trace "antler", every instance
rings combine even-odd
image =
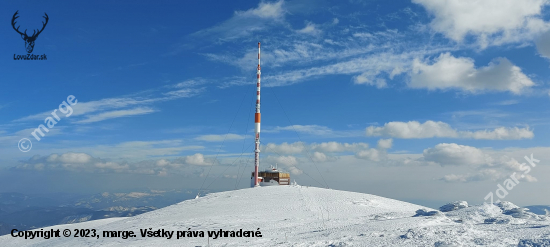
[[[18,30],[20,26],[19,25],[16,29],[15,26],[16,23],[15,20],[20,17],[15,15],[19,14],[18,13],[18,9],[13,16],[12,19],[11,23],[14,30],[18,32],[21,35],[25,35],[26,37],[26,31],[25,29],[25,33],[22,33]]]
[[[33,37],[35,37],[39,35],[44,29],[48,22],[49,18],[47,14],[45,12],[45,16],[42,17],[45,18],[45,24],[43,20],[42,24],[43,22],[43,26],[42,29],[35,34],[34,33],[33,31]]]

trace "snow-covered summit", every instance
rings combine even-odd
[[[495,205],[473,206],[444,213],[413,217],[417,210],[435,211],[426,207],[373,195],[303,186],[276,186],[245,189],[211,194],[197,199],[184,201],[178,204],[133,217],[108,219],[68,225],[61,225],[45,228],[44,231],[51,229],[70,229],[74,235],[74,229],[95,229],[100,237],[63,237],[46,239],[42,238],[29,239],[17,238],[7,235],[0,237],[0,246],[104,246],[207,246],[208,242],[212,246],[479,246],[504,246],[508,245],[517,246],[521,239],[526,239],[527,243],[533,239],[550,239],[550,222],[544,215],[537,218],[515,218],[511,215],[504,214],[502,209]],[[141,237],[141,231],[151,231],[162,230],[175,232],[171,237]],[[103,237],[102,231],[133,231],[136,237]],[[261,237],[231,237],[231,230],[236,235],[241,230],[255,233],[261,232]],[[222,234],[215,239],[207,237],[209,231],[217,231],[229,231],[227,238]],[[192,231],[203,232],[204,237],[187,235]],[[177,231],[186,231],[185,236],[177,239]],[[495,218],[501,222],[484,222],[486,218]]]

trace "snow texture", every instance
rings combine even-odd
[[[550,232],[550,220],[545,216],[532,214],[512,204],[485,205],[464,207],[467,203],[452,203],[452,211],[444,213],[428,208],[404,202],[367,194],[358,193],[302,186],[278,186],[245,189],[212,194],[132,217],[106,219],[73,224],[49,227],[43,229],[97,229],[100,234],[104,231],[133,230],[138,237],[125,239],[119,238],[86,238],[64,237],[49,239],[38,238],[34,239],[15,238],[9,235],[0,236],[0,246],[163,246],[222,246],[404,246],[549,246]],[[204,231],[205,237],[189,237],[177,239],[175,235],[170,239],[159,237],[140,237],[140,229],[148,228],[154,230],[163,229],[169,231]],[[259,227],[263,237],[223,237],[215,239],[207,238],[207,231],[217,231],[221,229],[229,231],[256,231]],[[514,214],[523,214],[515,218]]]

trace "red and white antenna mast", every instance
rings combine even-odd
[[[256,102],[255,121],[255,160],[254,183],[254,187],[255,187],[259,186],[258,179],[259,160],[260,146],[260,127],[261,123],[260,102],[260,82],[261,78],[260,55],[260,42],[258,42],[258,55],[257,78],[257,98]]]

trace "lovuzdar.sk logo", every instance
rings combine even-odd
[[[43,27],[39,30],[33,30],[33,33],[30,37],[27,33],[27,29],[23,32],[19,31],[20,26],[16,27],[16,19],[20,17],[18,15],[17,17],[18,11],[16,11],[12,18],[11,23],[12,27],[17,33],[21,35],[21,37],[25,42],[25,47],[28,54],[24,55],[18,55],[14,54],[14,60],[47,60],[46,54],[40,55],[36,55],[32,54],[35,45],[35,41],[42,32],[46,26],[49,20],[49,18],[46,12],[44,17],[45,21],[46,22],[42,21]]]

